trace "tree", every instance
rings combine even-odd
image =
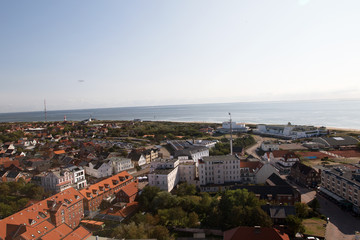
[[[198,215],[194,212],[190,212],[192,213],[189,213],[188,217],[188,221],[187,226],[191,228],[196,227],[199,225],[199,219]]]
[[[160,192],[160,188],[159,188],[155,186],[146,186],[142,191],[140,195],[138,200],[142,209],[142,210],[147,211],[149,210],[152,202],[156,195]]]
[[[163,226],[159,225],[156,226],[150,229],[149,238],[154,238],[160,240],[166,240],[170,239],[169,232],[167,228]]]
[[[295,204],[296,216],[303,219],[308,217],[310,212],[310,210],[307,204],[299,202],[296,202]]]
[[[195,195],[197,191],[196,190],[196,186],[193,184],[189,184],[186,182],[185,182],[178,185],[176,190],[175,193],[177,196],[194,195]]]
[[[299,218],[293,215],[289,215],[288,217],[287,215],[286,222],[291,236],[295,236],[296,233],[301,233],[305,232],[305,229],[303,225],[302,224],[302,220]]]
[[[178,201],[177,197],[168,192],[164,191],[162,191],[158,193],[157,194],[153,199],[150,206],[150,210],[155,213],[157,209],[167,209],[172,208],[178,206]]]
[[[317,198],[314,198],[309,204],[309,208],[310,207],[314,210],[312,211],[318,212],[320,207],[320,204]]]

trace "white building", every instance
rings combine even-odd
[[[197,170],[196,163],[191,160],[179,160],[180,162],[178,166],[179,170],[178,172],[179,174],[179,178],[180,182],[187,182],[187,183],[196,185],[197,183],[196,179],[197,177]]]
[[[110,160],[104,160],[106,161],[93,162],[89,162],[88,165],[84,166],[86,174],[92,176],[96,178],[101,178],[105,177],[112,176],[113,170],[113,166]]]
[[[269,152],[265,153],[263,157],[264,160],[271,163],[274,166],[283,174],[289,173],[291,168],[295,163],[299,161],[299,157],[293,152],[284,150],[276,150],[278,151]]]
[[[185,149],[175,151],[175,157],[181,157],[186,156],[190,159],[192,159],[196,164],[198,161],[198,160],[203,158],[204,157],[208,157],[209,155],[209,149],[206,147],[192,146],[194,147],[184,148]]]
[[[126,170],[133,169],[134,167],[134,165],[130,158],[116,157],[112,157],[107,159],[111,161],[113,168],[113,173],[116,174]]]
[[[65,168],[62,170],[66,170],[72,173],[73,175],[73,179],[74,187],[79,190],[80,189],[85,188],[87,185],[87,181],[85,178],[85,171],[82,167],[78,166],[72,166],[70,167]]]
[[[259,134],[263,134],[272,136],[285,137],[292,139],[304,138],[320,136],[322,135],[326,135],[327,131],[325,127],[304,126],[298,125],[291,125],[290,123],[287,125],[271,125],[259,124],[256,129],[255,132]]]
[[[220,132],[226,133],[230,132],[230,127],[233,133],[234,132],[247,132],[249,131],[249,127],[248,127],[243,123],[237,123],[232,121],[231,123],[229,122],[223,122],[222,124],[222,128],[216,129]]]
[[[150,174],[149,172],[148,177],[149,185],[152,186],[156,186],[160,188],[162,190],[170,192],[178,183],[179,181],[179,176],[178,172],[179,170],[178,166],[179,164],[179,160],[175,159],[166,159],[168,160],[163,160],[155,161],[151,162]]]
[[[73,186],[74,181],[72,172],[68,171],[56,171],[54,172],[49,172],[42,176],[41,177],[41,186],[47,191],[54,192],[52,193],[57,193],[65,190]]]
[[[276,142],[268,141],[264,141],[263,143],[262,141],[261,148],[262,150],[266,152],[269,151],[279,150],[279,144]]]
[[[201,160],[199,160],[198,168],[199,180],[199,185],[216,184],[220,184],[236,182],[241,182],[240,167],[240,159],[233,155],[228,155],[226,156],[215,156],[205,157]]]

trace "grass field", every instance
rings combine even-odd
[[[309,218],[311,219],[307,219],[303,220],[303,224],[305,228],[305,234],[317,236],[322,237],[326,236],[325,235],[325,231],[326,227],[323,227],[326,225],[326,221],[318,218]]]

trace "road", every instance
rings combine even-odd
[[[330,219],[329,223],[327,224],[325,236],[325,240],[355,240],[355,231],[360,231],[360,219],[354,217],[348,212],[344,211],[339,207],[335,204],[322,196],[318,194],[314,191],[304,187],[300,186],[293,182],[288,181],[292,186],[298,189],[301,194],[301,202],[308,203],[316,197],[320,204],[320,212]]]
[[[259,148],[264,140],[261,136],[255,135],[253,135],[254,138],[256,142],[257,143],[252,146],[246,149],[245,152],[249,155],[251,155],[256,158],[260,160],[261,160],[261,158],[256,152],[257,148]]]
[[[339,207],[337,205],[318,194],[316,196],[319,201],[320,205],[320,212],[326,216],[331,220],[327,226],[325,236],[326,240],[355,240],[355,231],[360,231],[360,219],[354,217],[348,212],[344,211]]]

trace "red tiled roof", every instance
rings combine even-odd
[[[64,240],[81,240],[86,239],[92,235],[92,233],[82,226],[80,226],[63,239]]]
[[[131,182],[131,183],[122,188],[121,187],[121,191],[123,191],[126,195],[130,197],[138,193],[138,188],[136,182]]]
[[[53,152],[58,155],[61,154],[65,154],[65,151],[63,150],[58,150]]]
[[[249,170],[253,170],[261,168],[264,165],[259,161],[250,162],[248,161],[240,161],[240,168],[249,168]]]
[[[103,180],[95,184],[91,185],[84,189],[80,190],[80,192],[84,198],[88,199],[88,200],[92,199],[94,192],[100,194],[106,192],[110,189],[112,189],[126,182],[131,181],[133,178],[128,172],[124,171],[120,173],[118,173],[118,174]]]
[[[336,150],[334,151],[328,151],[331,153],[344,157],[360,157],[360,151],[356,150]]]
[[[50,217],[49,211],[52,211],[48,206],[48,201],[55,201],[58,206],[61,200],[61,205],[66,204],[65,199],[69,200],[72,204],[79,202],[83,199],[79,192],[72,188],[70,188],[63,191],[48,198],[28,207],[23,210],[1,220],[0,221],[0,239],[4,239],[10,235],[15,234],[11,231],[9,232],[7,227],[11,225],[16,226],[14,231],[24,224],[27,224],[24,227],[24,234],[29,235],[29,240],[35,237],[30,237],[32,233],[36,238],[44,235],[45,228],[41,225],[45,225],[49,229],[51,228],[52,224],[48,221]],[[42,229],[40,234],[37,232],[38,225]],[[36,231],[33,232],[34,228]],[[30,235],[27,233],[31,233]]]
[[[240,239],[243,240],[290,240],[288,235],[276,229],[267,227],[238,227],[224,232],[224,240],[236,240]]]
[[[301,157],[315,157],[319,159],[326,157],[328,157],[330,156],[326,154],[321,152],[297,152],[297,154]]]
[[[64,223],[62,224],[51,231],[45,235],[41,237],[41,240],[50,240],[61,239],[68,235],[68,234],[72,232],[72,229],[66,224]]]

